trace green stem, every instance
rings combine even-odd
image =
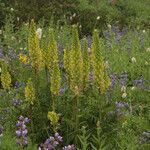
[[[56,98],[53,94],[52,99],[52,109],[55,113],[55,98]]]

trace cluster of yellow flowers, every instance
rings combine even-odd
[[[32,66],[34,68],[35,72],[39,71],[42,65],[42,52],[40,48],[38,34],[37,36],[36,30],[36,26],[33,20],[32,20],[30,24],[29,32],[28,43],[29,54]]]
[[[45,50],[43,51],[44,55],[43,53],[45,60],[45,65],[48,69],[50,74],[51,82],[50,80],[51,84],[50,89],[53,95],[58,95],[60,87],[61,76],[60,74],[59,63],[58,54],[57,43],[54,36],[54,32],[53,29],[49,29],[48,37],[48,41],[44,43],[48,45],[44,45]]]
[[[67,50],[65,51],[64,56],[64,65],[68,74],[69,84],[71,91],[75,93],[77,96],[80,93],[83,87],[83,59],[81,49],[78,33],[77,28],[78,27],[74,26],[72,28],[72,42],[71,49],[67,51]]]
[[[53,111],[49,112],[48,113],[47,118],[49,118],[47,119],[51,121],[52,128],[53,126],[53,131],[56,132],[58,128],[59,124],[58,122],[59,120],[59,115]]]
[[[29,64],[29,60],[27,56],[21,53],[19,55],[19,60],[25,64]]]
[[[78,33],[77,26],[72,26],[72,43],[70,47],[68,45],[64,51],[64,65],[67,75],[70,90],[76,95],[79,95],[82,91],[88,87],[90,70],[92,69],[94,76],[94,82],[101,94],[105,93],[110,83],[110,80],[106,72],[106,69],[102,55],[100,50],[102,45],[98,36],[98,32],[94,30],[93,37],[93,41],[92,46],[91,55],[89,55],[88,48],[88,43],[86,39],[84,39],[84,46],[82,52]],[[50,89],[52,93],[53,98],[59,94],[59,92],[61,81],[61,73],[59,67],[59,61],[58,54],[57,43],[55,39],[53,29],[49,29],[48,36],[43,43],[42,49],[40,48],[38,35],[37,35],[34,21],[32,21],[30,25],[29,37],[28,40],[29,56],[33,67],[35,71],[39,71],[43,63],[47,68],[50,76]],[[30,78],[25,89],[25,98],[29,103],[33,104],[35,99],[35,90],[32,82]],[[53,111],[48,113],[47,117],[51,122],[52,127],[53,125],[53,130],[56,131],[58,127],[59,116],[55,111],[54,105],[55,106],[53,99]],[[27,63],[27,57],[20,54],[20,60]]]
[[[31,78],[29,78],[27,84],[25,88],[25,98],[27,102],[30,102],[28,103],[33,105],[35,100],[35,96],[36,92],[35,94],[35,89],[32,82]]]
[[[2,65],[1,78],[1,83],[3,87],[5,90],[9,90],[11,85],[11,76],[7,69],[6,65],[3,63]]]
[[[68,80],[70,87],[71,91],[72,91],[76,94],[78,94],[88,86],[89,78],[89,73],[91,68],[92,68],[94,75],[94,82],[101,94],[105,93],[110,84],[110,79],[106,72],[106,69],[103,58],[101,53],[102,43],[100,43],[100,40],[98,36],[98,32],[95,30],[93,34],[93,40],[91,53],[91,57],[89,56],[88,49],[88,44],[86,39],[84,39],[84,45],[83,52],[82,54],[79,38],[77,28],[76,26],[73,26],[72,33],[73,39],[71,48],[66,48],[66,50],[64,50],[64,65],[68,76]]]
[[[92,61],[92,65],[94,76],[94,81],[101,94],[104,94],[108,88],[110,84],[110,79],[106,72],[106,70],[104,62],[101,51],[100,51],[102,47],[103,43],[103,41],[100,41],[98,34],[98,32],[96,29],[93,34],[92,52],[91,57]]]

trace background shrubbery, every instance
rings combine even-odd
[[[85,26],[82,30],[82,34],[91,34],[91,33],[95,27],[102,29],[106,28],[107,24],[116,24],[120,26],[120,29],[127,25],[134,28],[138,27],[143,28],[148,28],[150,24],[150,10],[149,8],[150,4],[149,0],[112,0],[98,0],[94,1],[88,0],[51,0],[24,0],[26,1],[15,0],[9,1],[5,0],[1,0],[0,3],[0,26],[4,25],[5,20],[6,16],[13,15],[15,21],[15,25],[19,25],[23,22],[27,22],[33,18],[37,21],[44,20],[45,24],[47,24],[53,21],[55,25],[56,24],[62,25],[66,23],[69,24],[73,24],[77,23],[82,26]],[[100,18],[96,20],[97,16]]]

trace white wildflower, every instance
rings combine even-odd
[[[100,16],[99,16],[95,19],[99,20],[100,18]]]
[[[132,63],[136,63],[136,58],[134,57],[131,58]]]
[[[91,48],[88,48],[88,52],[91,53]]]
[[[0,36],[2,34],[2,30],[0,30]]]
[[[19,19],[21,18],[17,17],[17,21],[21,20]]]
[[[109,62],[107,61],[105,61],[105,68],[107,68],[108,70],[109,66]]]
[[[9,10],[14,11],[14,9],[12,8]]]
[[[0,72],[1,74],[2,70],[0,67]]]
[[[145,61],[145,65],[148,65],[148,63],[149,62]]]
[[[122,96],[122,98],[126,98],[127,97],[127,93],[123,93]]]
[[[76,15],[76,13],[74,13],[72,17],[75,17]]]
[[[70,18],[71,22],[73,18],[72,17],[71,15]]]
[[[11,40],[15,40],[15,37],[13,36],[12,35]]]
[[[109,24],[107,25],[109,29],[111,29],[111,25]]]
[[[146,51],[149,52],[150,52],[150,48],[147,48]]]
[[[143,34],[144,33],[147,31],[143,30]]]
[[[125,92],[124,93],[126,92],[126,87],[124,86],[121,87],[121,92]]]
[[[134,91],[135,90],[135,86],[131,87],[131,90]]]
[[[43,29],[39,28],[36,30],[36,34],[37,34],[39,39],[41,39],[42,35],[42,30]]]
[[[30,24],[28,23],[23,24],[26,26],[27,26]]]

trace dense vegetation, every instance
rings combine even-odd
[[[0,150],[19,150],[23,149],[32,150],[115,150],[150,150],[150,103],[149,99],[150,95],[150,37],[149,20],[150,15],[149,4],[149,0],[142,1],[140,0],[115,0],[109,1],[103,0],[99,1],[81,0],[54,0],[22,1],[16,0],[10,1],[0,0],[1,25],[0,36]]]
[[[82,31],[83,35],[91,34],[94,28],[98,28],[101,29],[106,28],[107,23],[111,24],[115,24],[119,25],[122,30],[123,26],[127,25],[133,28],[141,27],[142,28],[148,28],[150,25],[150,8],[149,10],[150,5],[150,1],[148,0],[94,0],[96,1],[88,0],[50,0],[27,0],[23,1],[19,0],[0,0],[0,25],[4,25],[5,20],[6,16],[13,15],[15,21],[15,25],[19,25],[23,22],[27,22],[32,19],[35,19],[36,21],[40,21],[44,20],[45,24],[49,24],[53,20],[55,25],[56,24],[64,25],[65,23],[70,24],[74,24],[78,23],[79,25],[83,26]],[[100,18],[97,21],[96,18],[98,17]]]

